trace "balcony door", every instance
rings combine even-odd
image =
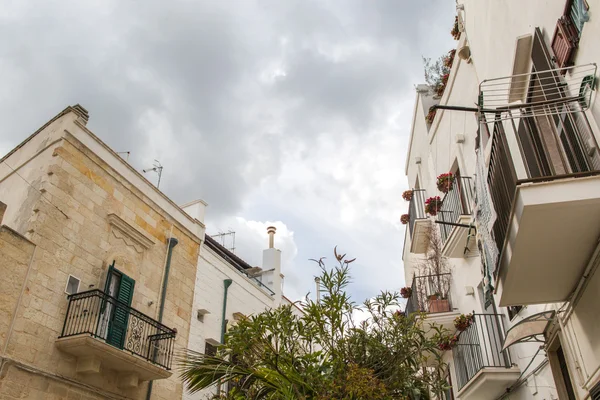
[[[109,267],[105,287],[105,292],[109,297],[104,308],[103,314],[101,318],[103,327],[100,331],[103,338],[105,338],[106,342],[120,349],[124,346],[129,319],[129,310],[131,305],[135,284],[134,280],[121,272],[114,267],[115,261]]]

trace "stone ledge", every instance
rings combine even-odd
[[[119,385],[131,387],[132,382],[146,381],[169,378],[173,373],[167,370],[137,356],[131,354],[124,350],[119,349],[91,336],[86,334],[85,334],[56,339],[56,346],[62,351],[76,357],[78,361],[77,370],[82,373],[101,373],[102,368],[105,368],[121,372],[123,377],[128,377]]]

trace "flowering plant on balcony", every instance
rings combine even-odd
[[[401,287],[400,293],[402,297],[402,298],[407,299],[411,297],[412,293],[412,288],[410,287],[403,287],[402,289]]]
[[[413,191],[411,190],[407,190],[403,192],[402,197],[405,201],[411,201],[413,196]]]
[[[457,330],[462,331],[466,330],[472,324],[473,320],[473,314],[461,314],[460,316],[456,317],[454,321],[454,325]]]
[[[452,31],[451,29],[451,34],[455,40],[459,40],[460,38],[461,33],[459,29],[458,16],[455,16],[455,20],[454,23]]]
[[[438,96],[442,96],[446,88],[449,77],[449,73],[446,73],[441,76],[441,81],[438,87],[437,88],[437,93],[436,93]]]
[[[458,342],[458,338],[455,334],[451,336],[445,336],[441,338],[440,339],[438,343],[438,348],[443,351],[447,351],[452,349],[456,344]]]
[[[456,49],[453,49],[448,52],[448,53],[444,58],[444,66],[449,69],[450,68],[452,67],[453,61],[455,57],[456,51]]]
[[[436,182],[438,190],[443,193],[446,194],[453,188],[453,184],[455,180],[455,176],[450,172],[449,173],[445,173],[441,174],[437,177],[437,182]]]
[[[430,106],[428,113],[425,118],[427,123],[431,125],[435,117],[437,109],[433,106],[431,108]]]
[[[410,219],[410,218],[409,214],[403,214],[400,219],[401,223],[405,225],[409,223]]]
[[[431,215],[432,216],[436,216],[437,214],[441,209],[442,205],[442,201],[440,197],[438,196],[428,198],[425,202],[425,212]]]

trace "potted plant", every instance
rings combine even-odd
[[[441,209],[442,205],[442,201],[440,197],[438,196],[428,198],[425,202],[425,212],[431,215],[432,216],[436,216],[437,214]]]
[[[410,219],[410,218],[409,214],[403,214],[400,219],[401,223],[405,225],[409,223]]]
[[[443,351],[447,351],[452,349],[457,343],[458,342],[458,338],[455,334],[451,336],[445,336],[439,339],[438,348]]]
[[[449,73],[446,73],[441,76],[441,81],[437,88],[436,94],[441,97],[443,94],[447,85],[447,84],[449,77]]]
[[[451,190],[452,190],[455,179],[455,177],[450,171],[449,173],[445,173],[441,174],[437,177],[437,182],[436,182],[438,190],[443,193],[446,194]]]
[[[402,289],[401,287],[400,293],[402,297],[402,298],[407,299],[411,297],[412,295],[412,288],[410,287],[403,287]]]
[[[451,34],[455,40],[459,40],[460,38],[461,33],[459,29],[458,16],[455,16],[455,20],[454,23],[452,31],[451,29]]]
[[[453,49],[449,51],[446,57],[444,57],[444,66],[449,69],[452,67],[453,61],[455,57],[456,53],[456,49]]]
[[[460,331],[465,331],[472,324],[473,320],[473,314],[461,314],[461,315],[456,318],[455,317],[454,324],[455,328]]]
[[[413,190],[407,190],[403,192],[402,197],[405,201],[411,201],[413,196]]]
[[[427,123],[431,125],[432,124],[436,114],[437,109],[433,106],[431,108],[430,106],[428,113],[425,118]]]

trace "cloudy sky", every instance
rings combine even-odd
[[[404,230],[398,219],[407,208],[400,195],[408,186],[403,172],[416,84],[423,80],[421,56],[436,57],[456,46],[449,33],[454,17],[454,0],[336,0],[257,0],[201,1],[117,0],[55,1],[3,0],[0,13],[0,155],[8,151],[66,106],[79,103],[91,113],[88,127],[116,151],[131,151],[129,161],[136,169],[148,168],[156,158],[165,166],[160,189],[180,204],[199,198],[209,202],[206,221],[208,233],[236,230],[237,254],[256,266],[267,243],[265,227],[274,222],[278,229],[276,245],[284,251],[285,293],[294,300],[312,290],[317,267],[307,259],[328,256],[331,262],[334,245],[354,257],[352,293],[359,302],[383,289],[397,289],[404,284],[401,258]]]

